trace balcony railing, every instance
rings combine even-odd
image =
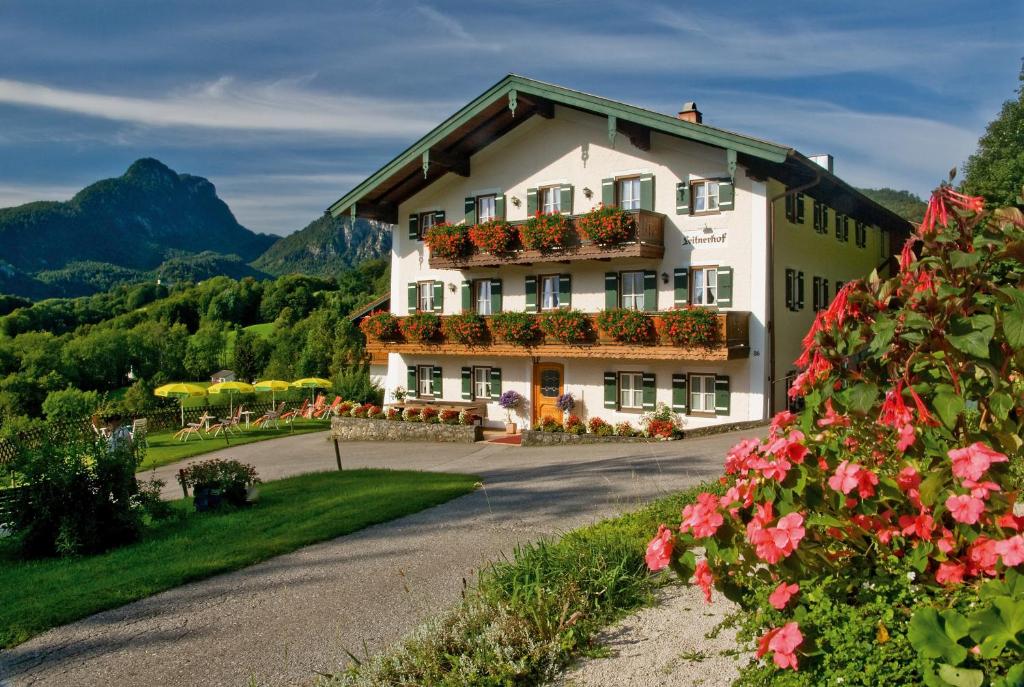
[[[574,343],[566,343],[541,337],[531,346],[507,342],[489,334],[483,341],[471,344],[449,342],[441,334],[430,342],[411,342],[402,340],[384,341],[369,338],[366,352],[375,356],[393,352],[417,355],[446,356],[538,357],[591,358],[613,358],[640,360],[719,361],[749,357],[749,312],[720,312],[715,315],[719,334],[711,345],[674,345],[658,335],[648,343],[640,344],[621,343],[607,336],[597,328],[596,315],[590,315],[592,335],[588,340]],[[649,316],[655,319],[655,329],[660,332],[657,312]]]
[[[473,247],[467,255],[454,259],[430,255],[429,262],[430,268],[447,269],[459,269],[516,264],[528,264],[589,260],[606,260],[614,258],[640,258],[661,259],[664,255],[664,214],[645,210],[633,210],[629,213],[635,216],[636,230],[628,240],[616,245],[599,245],[587,240],[582,240],[577,236],[573,242],[563,248],[549,251],[529,250],[521,248],[502,254],[494,254],[482,252]],[[527,220],[508,222],[514,226],[522,224]],[[573,214],[572,219],[581,216]]]

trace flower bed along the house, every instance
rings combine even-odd
[[[483,436],[482,428],[477,424],[453,424],[449,421],[443,422],[438,420],[436,409],[430,409],[435,411],[432,422],[397,421],[385,419],[368,419],[348,417],[336,417],[332,419],[331,432],[334,439],[352,441],[424,441],[462,443],[471,443],[482,440]]]
[[[506,311],[492,315],[490,325],[492,334],[507,343],[523,346],[532,346],[538,343],[542,335],[537,318],[534,314],[522,312]]]
[[[455,315],[447,316],[442,322],[442,332],[446,340],[452,343],[467,345],[480,344],[486,340],[488,332],[484,318],[474,311],[468,311]]]
[[[434,341],[437,337],[440,330],[440,318],[432,313],[415,313],[401,319],[401,331],[406,340],[411,342],[422,343]]]

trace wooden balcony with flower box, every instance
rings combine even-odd
[[[429,267],[439,269],[461,269],[515,264],[560,263],[585,260],[607,260],[622,258],[662,259],[664,255],[664,214],[644,210],[600,209],[577,215],[541,215],[525,220],[509,222],[498,220],[476,225],[444,225],[436,229],[434,238],[428,233],[425,239],[430,249]]]
[[[749,313],[696,308],[655,313],[616,310],[593,314],[565,310],[548,313],[506,313],[484,317],[472,313],[444,316],[422,313],[401,317],[381,312],[363,328],[367,338],[367,351],[374,355],[391,352],[430,356],[457,356],[587,358],[612,358],[638,360],[722,361],[749,357]],[[610,321],[616,318],[628,320],[625,325]]]

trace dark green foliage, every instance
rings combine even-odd
[[[232,368],[240,380],[252,382],[257,381],[269,362],[272,349],[272,344],[260,336],[251,332],[240,331],[235,341]]]
[[[335,393],[346,400],[364,404],[369,403],[379,406],[383,406],[383,389],[375,385],[371,379],[368,370],[362,365],[339,373],[332,378],[332,386]]]
[[[865,188],[856,189],[889,210],[909,221],[920,223],[922,219],[927,206],[924,200],[909,191],[886,188],[875,189]]]
[[[82,391],[73,387],[69,387],[63,390],[51,391],[43,402],[42,409],[48,420],[53,421],[71,421],[91,416],[99,408],[100,402],[99,395],[94,391]]]
[[[315,220],[304,228],[279,240],[253,263],[254,267],[276,275],[299,273],[325,277],[333,276],[364,261],[389,256],[391,245],[391,230],[388,224],[358,219],[352,228],[349,218],[336,218],[326,215]]]
[[[1021,203],[1020,197],[1024,183],[1024,68],[1019,75],[1020,85],[1017,91],[1017,98],[1006,101],[997,117],[988,126],[984,135],[979,139],[978,150],[964,164],[964,188],[967,193],[984,196],[992,206],[1011,206]]]
[[[211,459],[190,464],[178,472],[177,479],[182,487],[193,491],[214,490],[223,498],[227,505],[238,507],[246,505],[247,489],[261,482],[254,467],[235,460]]]

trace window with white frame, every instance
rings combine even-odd
[[[559,275],[549,275],[540,277],[540,301],[542,310],[551,310],[559,308]]]
[[[640,208],[640,177],[630,177],[617,180],[618,206],[623,209],[631,210]]]
[[[491,395],[491,367],[473,367],[473,400],[490,399]]]
[[[433,282],[420,282],[418,285],[418,310],[422,312],[431,312],[434,308],[433,291],[434,293]]]
[[[708,212],[716,212],[719,208],[719,183],[715,181],[696,181],[691,184],[693,195],[693,210],[695,213]]]
[[[492,194],[477,197],[477,221],[481,223],[495,219],[496,215],[496,196]]]
[[[491,282],[488,278],[487,280],[477,280],[474,285],[476,308],[477,314],[483,316],[492,315],[491,304]]]
[[[692,292],[692,304],[697,305],[714,306],[717,302],[717,267],[699,267],[691,270]]]
[[[620,277],[621,285],[621,307],[625,309],[640,310],[644,310],[645,306],[644,297],[644,272],[640,271],[634,271],[630,272],[623,272]]]
[[[419,397],[430,397],[434,395],[433,384],[433,367],[428,365],[417,367],[417,389]]]
[[[560,198],[561,200],[561,192],[560,187],[555,186],[539,188],[541,212],[545,214],[561,213]]]
[[[690,376],[689,380],[690,394],[690,403],[689,410],[693,413],[715,413],[715,375],[709,375],[695,374]]]
[[[641,409],[643,405],[643,393],[642,374],[637,372],[623,372],[619,374],[620,406],[623,409]]]
[[[427,212],[425,213],[421,213],[419,217],[419,231],[421,240],[425,236],[428,229],[435,225],[435,212]]]

